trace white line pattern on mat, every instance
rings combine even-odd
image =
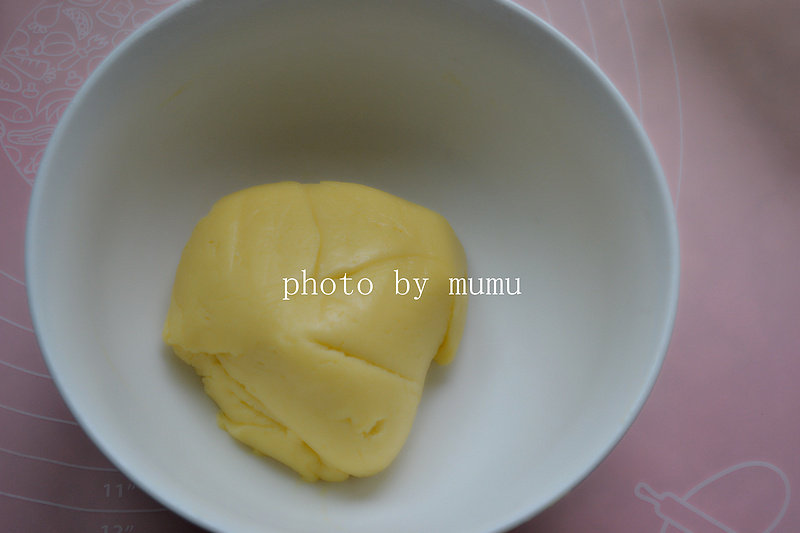
[[[32,413],[15,408],[2,404],[0,404],[0,408],[26,416],[38,419],[65,424],[76,426],[78,426],[77,422],[69,420]]]
[[[33,460],[55,464],[62,466],[86,470],[108,472],[119,472],[116,468],[110,467],[95,467],[70,463],[42,457],[18,452],[0,447],[0,451],[7,454]]]
[[[683,173],[684,143],[684,127],[681,92],[676,54],[670,30],[662,0],[658,0],[658,3],[666,32],[672,60],[676,87],[678,109],[679,131],[679,153],[678,174],[676,190],[675,205],[676,216],[678,211]]]
[[[39,377],[50,379],[53,378],[48,374],[38,372],[21,367],[5,361],[0,360],[0,364],[14,369],[18,371],[33,375]]]
[[[597,45],[587,6],[584,0],[581,0],[581,4],[587,25],[588,31],[590,38],[593,50],[594,62],[599,65],[599,58]]]
[[[643,102],[642,87],[636,52],[633,35],[626,11],[626,8],[624,4],[624,0],[620,0],[620,5],[622,12],[624,22],[628,36],[630,45],[636,82],[637,86],[638,112],[641,121],[643,118]]]
[[[165,512],[167,508],[145,509],[95,509],[72,506],[35,498],[32,498],[16,494],[0,491],[0,495],[15,499],[69,510],[93,513],[144,513]]]

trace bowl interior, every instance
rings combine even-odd
[[[616,92],[563,37],[504,2],[396,1],[290,2],[189,2],[169,12],[118,49],[83,89],[56,132],[36,184],[28,237],[28,275],[34,320],[49,365],[71,408],[96,442],[127,474],[167,505],[208,527],[233,531],[476,532],[503,529],[546,506],[584,476],[607,453],[637,413],[658,371],[672,324],[677,290],[677,245],[668,194],[650,146]],[[287,179],[312,182],[327,179],[361,182],[437,210],[450,221],[467,250],[471,277],[520,277],[521,296],[472,296],[461,350],[451,366],[431,369],[412,434],[394,465],[377,477],[338,484],[306,484],[280,464],[251,455],[216,426],[215,411],[194,374],[163,347],[160,336],[178,257],[194,225],[220,196],[248,186]]]

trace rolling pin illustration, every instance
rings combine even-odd
[[[634,490],[636,497],[652,505],[657,516],[664,520],[660,533],[770,533],[779,524],[786,512],[790,497],[790,487],[788,477],[774,465],[761,461],[751,461],[735,465],[711,476],[698,484],[682,496],[669,492],[659,493],[644,482],[638,483]],[[746,500],[730,501],[737,495],[748,493],[752,496]],[[707,509],[714,509],[712,514]]]
[[[645,483],[638,483],[635,489],[636,496],[653,504],[656,514],[671,525],[686,533],[736,533],[734,530],[695,507],[686,501],[671,493],[658,494],[649,486]]]

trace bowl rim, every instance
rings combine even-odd
[[[641,412],[654,386],[663,365],[674,329],[680,286],[680,248],[676,214],[667,180],[654,147],[641,122],[626,99],[604,71],[577,45],[546,21],[512,0],[490,0],[514,12],[529,23],[536,25],[574,56],[581,66],[587,69],[601,85],[632,129],[652,171],[665,220],[667,235],[666,245],[669,256],[669,274],[665,315],[666,319],[659,330],[657,347],[647,377],[641,385],[640,394],[630,407],[617,431],[596,454],[595,459],[587,464],[580,475],[554,493],[549,502],[534,510],[519,509],[515,518],[505,526],[496,528],[492,533],[499,533],[520,525],[538,514],[558,501],[590,475],[613,450],[626,434]]]
[[[534,27],[570,56],[597,81],[632,131],[653,174],[646,179],[654,179],[666,230],[666,248],[669,258],[664,315],[666,319],[661,325],[651,364],[636,400],[632,403],[621,424],[605,445],[594,452],[594,459],[581,467],[580,474],[566,481],[544,501],[523,500],[515,511],[497,517],[488,532],[499,533],[513,528],[532,518],[561,499],[593,472],[618,444],[638,417],[653,388],[665,360],[674,328],[680,287],[680,249],[676,214],[668,184],[656,152],[641,122],[623,96],[610,79],[586,53],[549,23],[513,0],[468,0],[463,6],[503,12],[518,19],[517,23]],[[54,363],[58,349],[40,326],[39,311],[45,305],[33,268],[39,258],[34,238],[42,232],[39,228],[44,192],[54,173],[53,162],[58,147],[69,132],[69,125],[87,97],[113,64],[141,41],[172,19],[208,0],[179,0],[150,19],[110,52],[90,75],[72,99],[50,138],[34,183],[27,216],[24,255],[27,299],[36,337],[44,360],[51,373],[53,381],[73,416],[98,449],[126,476],[164,506],[195,524],[213,531],[221,531],[225,523],[219,521],[219,516],[199,516],[188,502],[164,492],[160,486],[141,477],[127,456],[118,456],[107,441],[103,429],[97,427],[76,408],[72,394],[55,369]],[[273,533],[285,533],[271,527]]]

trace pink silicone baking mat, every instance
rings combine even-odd
[[[681,290],[674,336],[662,370],[647,404],[626,436],[592,474],[550,509],[513,531],[520,533],[632,532],[641,533],[792,533],[800,531],[800,505],[791,490],[800,490],[800,255],[800,30],[800,4],[795,0],[528,0],[519,2],[573,40],[617,85],[648,132],[663,166],[676,209],[681,242]],[[0,395],[0,531],[129,533],[202,531],[167,510],[128,481],[90,442],[63,403],[44,363],[32,331],[25,294],[24,239],[27,208],[39,162],[55,124],[86,77],[119,42],[175,0],[0,0]]]

